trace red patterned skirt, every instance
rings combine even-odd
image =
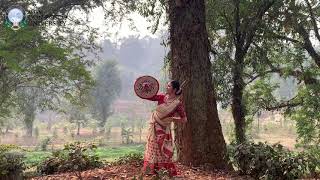
[[[148,139],[146,146],[144,157],[143,173],[148,174],[156,174],[159,170],[164,170],[168,171],[170,176],[175,176],[178,174],[176,168],[175,164],[172,162],[173,152],[172,133],[171,135],[170,127],[164,127],[157,123],[151,123],[150,125]]]

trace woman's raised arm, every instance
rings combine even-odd
[[[147,98],[147,100],[154,101],[159,101],[157,102],[162,101],[163,101],[163,100],[165,96],[164,94],[158,94],[156,95],[151,98]]]

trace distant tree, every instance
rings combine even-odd
[[[69,116],[69,120],[71,123],[75,123],[77,127],[77,135],[80,135],[80,130],[81,126],[85,125],[85,124],[88,120],[87,116],[86,118],[85,109],[82,107],[80,107],[75,105],[71,105],[71,107],[68,112]]]
[[[34,134],[36,138],[38,138],[40,134],[39,129],[39,127],[35,127],[34,130]]]
[[[108,117],[113,114],[111,107],[111,106],[114,101],[119,95],[121,91],[121,81],[119,71],[117,67],[117,63],[114,61],[106,61],[101,65],[97,67],[97,71],[95,79],[96,84],[95,85],[91,92],[91,110],[93,117],[97,119],[99,127],[103,128],[106,122]]]
[[[141,118],[139,118],[135,121],[137,121],[137,125],[139,134],[139,140],[140,144],[142,141],[142,137],[143,127],[144,129],[146,122],[145,124],[145,119]]]
[[[33,134],[33,122],[34,122],[38,104],[40,100],[40,92],[38,88],[26,87],[28,88],[21,88],[18,92],[18,106],[23,116],[23,121],[25,125],[27,132],[27,136],[31,137]]]
[[[249,112],[244,96],[246,87],[252,83],[257,78],[273,73],[260,64],[265,63],[264,58],[262,60],[263,53],[257,52],[256,44],[262,45],[261,49],[265,49],[269,44],[263,42],[263,38],[260,38],[267,26],[266,15],[274,8],[279,7],[276,1],[272,0],[252,1],[239,1],[241,0],[225,1],[209,0],[207,3],[207,11],[208,17],[207,22],[211,41],[212,41],[211,53],[215,56],[215,61],[213,61],[213,66],[214,80],[217,87],[218,100],[223,103],[223,107],[230,105],[232,110],[233,117],[235,125],[236,140],[240,143],[245,141],[246,137],[245,129],[246,127],[246,116]]]
[[[80,10],[87,10],[102,4],[96,1],[81,1],[77,3],[69,1],[64,1],[56,0],[52,1],[28,0],[24,1],[16,0],[3,0],[0,4],[1,11],[4,12],[13,5],[20,4],[28,13],[28,19],[29,27],[20,29],[17,33],[3,26],[4,17],[0,19],[1,26],[0,33],[0,116],[6,116],[10,114],[10,108],[15,106],[14,93],[20,86],[24,86],[32,80],[34,84],[41,84],[48,89],[56,92],[56,94],[63,95],[70,92],[73,88],[72,84],[78,81],[85,81],[88,74],[84,69],[80,70],[79,67],[83,67],[92,64],[91,59],[85,58],[85,55],[98,49],[93,40],[96,33],[93,28],[88,28],[82,19],[70,15],[67,19],[68,13],[76,8]],[[52,27],[45,22],[50,19],[57,22],[66,23],[66,25]],[[88,38],[83,38],[84,31]],[[72,70],[73,75],[69,74]],[[77,28],[73,28],[77,24]],[[72,21],[77,18],[77,21]]]

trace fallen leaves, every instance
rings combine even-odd
[[[141,165],[139,166],[133,163],[122,165],[110,165],[103,168],[98,169],[94,169],[81,172],[81,179],[90,180],[132,180],[135,176],[138,180],[142,172],[141,171]],[[209,170],[204,168],[190,167],[179,164],[176,165],[180,173],[179,177],[173,179],[207,180],[211,180],[242,179],[249,179],[251,178],[238,176],[236,173],[230,173],[214,170]],[[75,172],[68,172],[70,173],[65,173],[54,175],[47,176],[37,177],[32,178],[32,180],[76,180],[80,179]],[[144,176],[143,179],[146,180],[151,180],[154,178],[151,176],[147,176],[149,177]]]

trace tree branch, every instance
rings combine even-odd
[[[298,44],[302,45],[303,43],[298,40],[294,39],[284,35],[280,35],[272,32],[267,32],[272,35],[272,39],[274,36],[275,39],[279,39],[288,41]],[[260,36],[258,37],[262,37],[264,36]]]
[[[313,46],[309,38],[309,34],[303,26],[304,25],[298,24],[296,28],[297,32],[301,35],[304,41],[304,44],[303,45],[305,49],[306,49],[308,53],[313,59],[318,66],[319,68],[320,66],[320,56],[316,51]]]
[[[314,14],[310,3],[309,0],[305,0],[306,4],[307,4],[310,15],[311,20],[314,32],[315,32],[315,35],[318,40],[319,42],[320,40],[320,35],[318,29],[317,23],[315,17],[315,15]]]
[[[258,78],[266,75],[270,73],[279,73],[278,69],[271,69],[269,70],[268,70],[260,74],[254,75],[256,76],[251,76],[251,79],[247,82],[244,84],[247,85],[251,83]]]
[[[302,102],[289,102],[291,101],[295,98],[294,96],[294,98],[290,100],[279,104],[280,105],[269,107],[265,107],[266,110],[271,111],[278,110],[284,108],[291,108],[296,107],[302,104]]]
[[[35,26],[37,26],[44,21],[56,15],[63,14],[68,12],[75,6],[79,6],[83,7],[88,6],[89,9],[92,5],[90,4],[92,4],[90,0],[57,0],[47,5],[40,7],[38,11],[33,14],[29,15],[30,23]]]
[[[271,0],[273,1],[268,1],[260,7],[261,7],[258,11],[257,15],[255,17],[253,23],[252,21],[252,26],[248,31],[246,34],[246,42],[243,49],[244,52],[247,52],[251,44],[256,33],[255,33],[259,24],[261,23],[262,18],[265,14],[271,7],[276,1],[277,0]]]

